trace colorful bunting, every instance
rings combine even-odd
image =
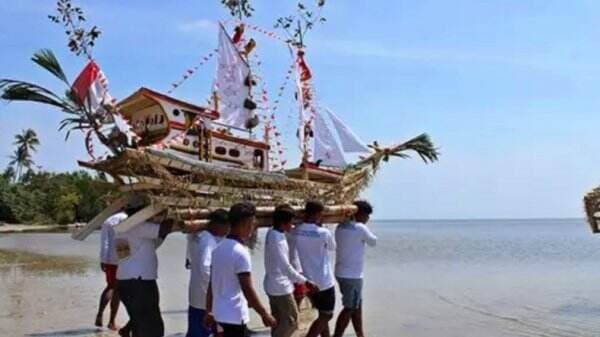
[[[171,88],[167,91],[167,94],[171,94],[175,90],[188,79],[192,77],[199,69],[201,67],[208,61],[217,53],[217,49],[215,49],[205,56],[202,57],[200,62],[196,65],[190,68],[186,69],[181,79],[171,84]]]

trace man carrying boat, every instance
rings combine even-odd
[[[271,330],[271,337],[290,337],[294,334],[298,327],[298,322],[299,310],[293,295],[294,289],[294,284],[303,284],[307,282],[306,278],[299,273],[291,264],[289,258],[289,247],[287,241],[286,235],[292,228],[292,221],[295,215],[294,209],[287,205],[280,205],[275,208],[273,215],[273,227],[266,233],[264,258],[265,268],[264,288],[269,298],[271,313],[278,322],[278,325]]]
[[[120,260],[117,272],[118,287],[122,301],[126,308],[130,318],[126,326],[119,330],[120,336],[149,337],[164,337],[164,326],[159,307],[159,292],[157,284],[158,261],[156,250],[171,231],[173,224],[173,220],[152,221],[144,222],[124,232],[116,235],[117,250]]]
[[[253,286],[251,272],[251,258],[246,244],[254,231],[256,209],[251,203],[239,203],[230,207],[229,218],[231,225],[230,234],[213,250],[212,259],[211,279],[207,296],[205,325],[210,328],[216,322],[223,330],[223,337],[246,337],[246,325],[249,321],[249,306],[253,308],[260,316],[266,327],[275,327],[277,322],[267,311],[261,302]]]
[[[316,201],[308,201],[305,206],[304,214],[305,218],[305,222],[295,228],[292,234],[290,242],[290,248],[293,261],[296,253],[300,262],[304,275],[310,282],[315,284],[317,288],[309,292],[309,296],[314,306],[319,312],[318,318],[312,324],[306,336],[307,337],[316,337],[319,335],[326,337],[330,336],[328,322],[332,319],[335,306],[335,291],[334,287],[335,283],[329,252],[335,250],[335,243],[332,235],[329,230],[321,227],[322,214],[324,210],[323,203]]]
[[[107,285],[101,294],[95,324],[98,327],[102,327],[103,314],[106,307],[110,302],[110,317],[107,327],[112,330],[118,329],[115,323],[116,316],[119,306],[120,301],[117,289],[117,282],[116,275],[117,271],[118,259],[115,243],[115,233],[113,227],[127,218],[127,214],[122,210],[109,217],[101,226],[100,255],[101,268],[105,275]]]
[[[188,298],[189,298],[188,319],[188,329],[186,337],[206,337],[210,336],[212,332],[204,326],[204,319],[206,315],[206,300],[207,292],[210,281],[210,274],[212,257],[212,253],[218,243],[229,233],[229,224],[227,211],[223,209],[217,209],[209,214],[209,222],[205,229],[200,232],[188,233],[188,244],[190,275]]]
[[[371,205],[366,201],[355,201],[354,204],[358,209],[352,220],[338,225],[335,231],[336,246],[337,246],[336,256],[335,275],[338,281],[342,297],[343,308],[338,317],[334,334],[334,337],[342,337],[346,328],[351,320],[357,337],[364,337],[364,333],[362,325],[362,297],[365,245],[375,246],[377,238],[368,228],[366,225],[373,210]]]

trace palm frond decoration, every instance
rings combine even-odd
[[[424,133],[404,143],[383,151],[389,156],[397,156],[403,158],[407,158],[411,156],[403,152],[412,151],[416,153],[426,163],[432,163],[438,160],[439,152],[437,148],[436,148],[428,135]],[[386,160],[389,157],[384,157],[385,162]]]
[[[410,158],[410,155],[406,152],[414,152],[426,163],[432,163],[437,161],[440,153],[426,133],[424,133],[403,143],[387,148],[382,148],[376,141],[371,145],[367,145],[375,151],[374,153],[358,162],[356,166],[359,167],[363,167],[366,165],[371,165],[375,169],[377,168],[380,161],[382,160],[385,162],[389,161],[389,157]]]
[[[118,153],[119,149],[109,142],[109,140],[103,133],[103,128],[105,125],[105,119],[92,112],[88,106],[80,102],[72,88],[69,81],[62,68],[59,61],[51,50],[45,49],[35,53],[31,60],[36,64],[49,72],[67,86],[64,95],[60,95],[37,84],[13,79],[0,79],[0,99],[8,101],[21,101],[34,102],[49,105],[58,108],[63,112],[69,115],[59,123],[59,131],[66,131],[65,139],[68,139],[72,131],[79,130],[85,133],[91,129],[101,142],[105,145],[114,153]]]
[[[23,81],[8,79],[0,79],[0,90],[2,90],[1,98],[8,101],[28,101],[51,105],[62,109],[65,108],[65,104],[59,96],[47,89],[35,84]]]
[[[51,50],[47,49],[42,49],[34,54],[31,60],[51,73],[63,82],[69,86],[69,83],[65,74],[60,64],[55,56]]]

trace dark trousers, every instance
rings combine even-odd
[[[127,325],[134,337],[160,337],[164,336],[164,324],[161,315],[159,305],[159,292],[156,280],[150,280],[133,279],[129,280],[118,280],[118,287],[121,299],[128,313],[130,320]]]
[[[204,320],[206,316],[206,310],[202,309],[195,308],[189,305],[188,312],[188,329],[186,337],[209,337],[212,333],[212,331],[204,326]]]
[[[223,329],[223,337],[246,337],[247,335],[247,331],[246,326],[245,324],[235,325],[237,324],[218,323]]]

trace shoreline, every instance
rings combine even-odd
[[[0,234],[21,233],[35,233],[56,232],[60,232],[67,231],[72,229],[79,228],[85,224],[75,223],[77,224],[57,225],[59,224],[44,225],[40,225],[30,224],[32,225],[24,224],[0,224]]]

